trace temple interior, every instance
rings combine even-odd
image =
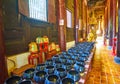
[[[120,0],[0,0],[0,76],[0,84],[120,84],[120,23],[120,11],[119,13],[120,5]]]

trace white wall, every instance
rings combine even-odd
[[[26,64],[28,64],[28,57],[30,53],[28,52],[24,53],[23,53],[11,56],[6,59],[10,59],[13,60],[16,64],[16,68],[18,68]],[[9,64],[8,63],[8,65],[9,65]]]
[[[10,75],[10,72],[16,68],[20,68],[20,67],[25,65],[28,64],[28,57],[30,53],[28,52],[24,53],[23,53],[15,55],[8,57],[7,58],[7,62],[8,72]]]
[[[75,46],[75,41],[70,41],[72,42],[67,42],[66,45],[66,50],[68,50],[70,48]]]

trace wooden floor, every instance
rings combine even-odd
[[[112,55],[110,50],[108,50],[107,46],[104,46],[103,43],[102,37],[98,37],[97,40],[96,46],[96,50],[93,60],[92,69],[90,73],[89,72],[89,77],[86,83],[87,84],[120,84],[120,65],[115,63],[114,60],[114,56]]]

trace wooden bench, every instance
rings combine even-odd
[[[13,77],[13,75],[22,76],[23,72],[28,69],[30,68],[34,68],[35,65],[33,65],[27,64],[19,68],[14,69],[11,73],[12,75]]]

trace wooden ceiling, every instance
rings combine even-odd
[[[94,13],[94,18],[95,16],[96,20],[98,19],[102,19],[103,15],[104,17],[104,13],[106,2],[106,0],[87,0],[88,9],[89,13],[89,17],[92,18],[90,15]]]
[[[96,6],[102,6],[103,5],[104,7],[106,0],[87,0],[88,5],[89,7]]]

